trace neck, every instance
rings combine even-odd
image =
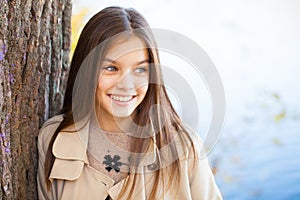
[[[98,122],[99,127],[103,130],[106,131],[118,133],[118,132],[122,133],[123,132],[129,132],[130,130],[130,125],[132,122],[132,120],[130,116],[125,118],[119,118],[111,116],[104,116],[103,113],[99,114],[100,113],[96,113],[96,115],[94,118],[95,122]]]

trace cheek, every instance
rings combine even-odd
[[[141,78],[136,78],[135,81],[135,88],[140,91],[143,92],[147,92],[149,82],[149,78],[147,77],[139,77]]]
[[[100,78],[99,78],[98,82],[97,91],[101,92],[102,91],[104,92],[112,87],[113,87],[114,83],[115,82],[111,79],[106,77],[102,77]]]
[[[142,98],[144,98],[148,90],[149,80],[149,79],[145,77],[145,78],[140,79],[139,82],[138,93],[144,97]]]
[[[148,88],[148,84],[144,84],[143,86],[138,89],[138,93],[141,95],[145,96],[147,92]]]

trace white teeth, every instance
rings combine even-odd
[[[129,101],[130,100],[134,97],[132,96],[123,97],[121,96],[111,95],[111,98],[118,101],[125,102]]]

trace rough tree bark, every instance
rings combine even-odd
[[[71,23],[71,0],[0,0],[0,178],[1,184],[0,195],[0,199],[37,199],[36,184],[37,154],[36,141],[39,128],[44,121],[56,113],[62,104],[62,92],[65,85],[67,73],[69,65],[69,58]]]

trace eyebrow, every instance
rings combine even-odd
[[[117,61],[109,58],[106,58],[102,61],[105,61],[110,62],[115,64],[119,64]],[[145,63],[149,63],[149,60],[148,59],[144,59],[146,60],[139,61],[135,63],[135,65],[139,65]]]

